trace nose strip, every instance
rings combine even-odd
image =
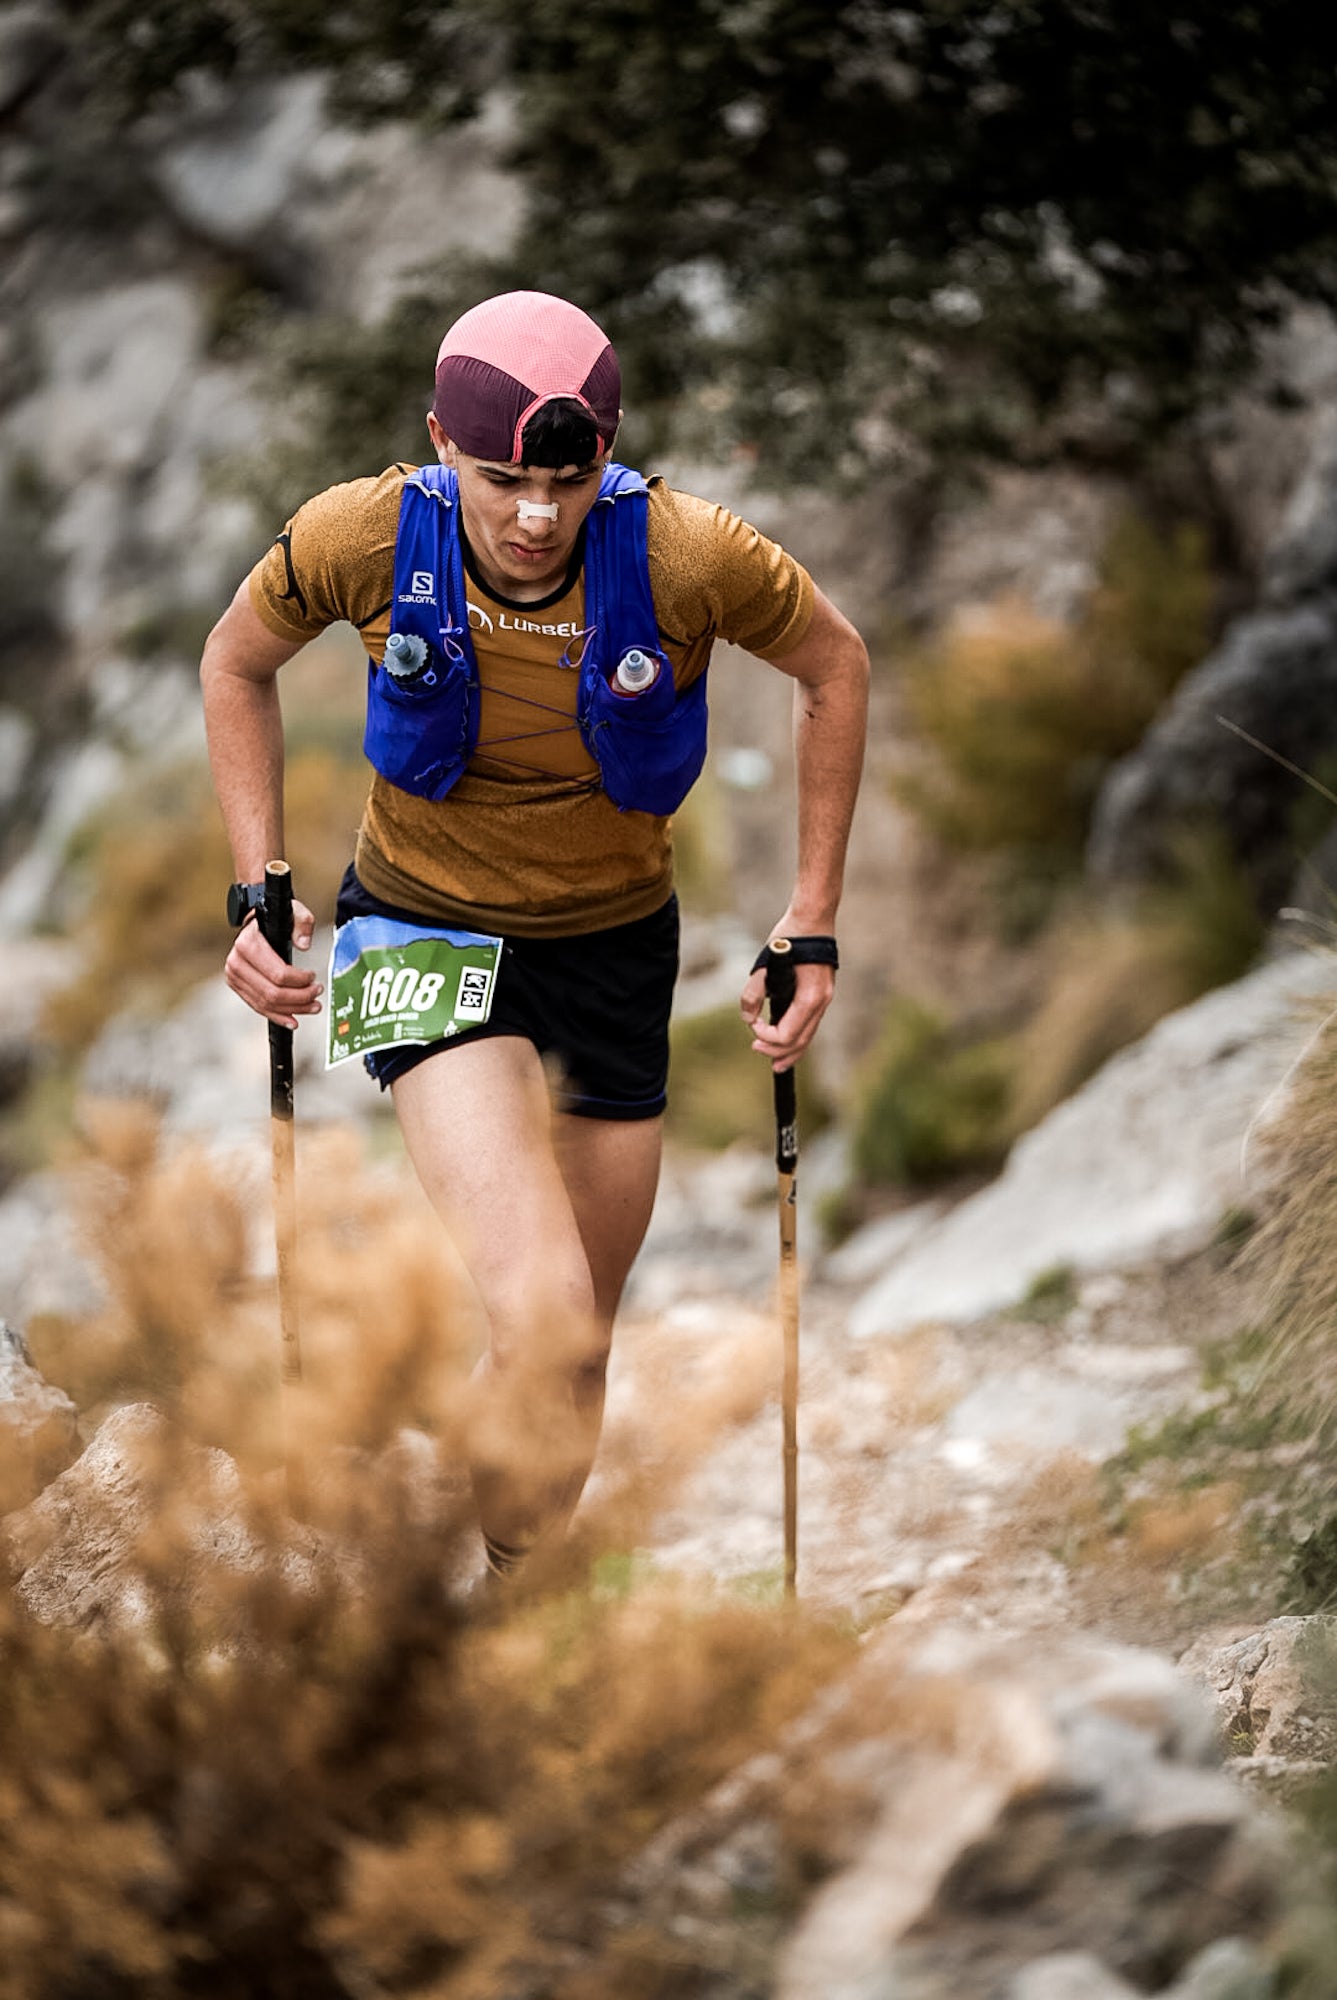
[[[558,503],[533,503],[525,499],[520,499],[517,503],[517,514],[519,521],[523,522],[532,519],[545,519],[554,523],[558,517]]]

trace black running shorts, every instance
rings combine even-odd
[[[678,905],[674,895],[656,913],[634,921],[589,933],[551,938],[504,939],[488,1022],[427,1044],[405,1045],[367,1053],[363,1061],[384,1089],[418,1063],[472,1041],[511,1034],[529,1040],[541,1055],[557,1058],[557,1108],[578,1116],[633,1122],[662,1114],[666,1100],[669,1014],[678,967]],[[336,905],[336,923],[372,913],[427,926],[440,921],[385,902],[367,891],[349,866]]]

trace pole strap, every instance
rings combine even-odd
[[[784,949],[780,954],[793,966],[804,964],[824,964],[838,970],[839,960],[837,941],[833,936],[799,936],[783,941]],[[769,940],[761,949],[751,968],[753,972],[770,968],[775,956],[772,949],[772,944]]]

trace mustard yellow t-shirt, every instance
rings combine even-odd
[[[480,679],[479,742],[465,772],[444,801],[421,800],[374,774],[356,849],[356,873],[373,894],[434,919],[522,937],[573,934],[634,920],[662,906],[672,888],[670,822],[647,813],[617,811],[599,786],[598,772],[575,727],[578,674],[565,659],[579,654],[584,592],[579,572],[542,603],[516,604],[486,590],[466,560],[469,619]],[[681,687],[705,671],[716,636],[768,659],[780,659],[801,640],[810,620],[814,593],[807,572],[785,552],[728,509],[650,482],[647,561],[661,642]],[[302,506],[249,576],[250,599],[266,627],[284,639],[307,640],[340,619],[359,628],[371,657],[379,662],[390,631],[394,548],[406,467],[396,466],[377,476],[333,487]]]

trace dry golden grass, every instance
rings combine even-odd
[[[1337,1418],[1337,1014],[1316,1020],[1313,1037],[1273,1123],[1254,1141],[1253,1168],[1270,1186],[1264,1221],[1248,1247],[1247,1264],[1266,1284],[1266,1319],[1274,1334],[1258,1387],[1258,1397],[1284,1407],[1304,1426],[1331,1437]],[[1333,957],[1334,984],[1337,988],[1337,956]]]
[[[751,1415],[771,1385],[758,1324],[744,1323],[669,1364],[615,1448],[562,1556],[501,1615],[463,1611],[447,1587],[475,1536],[457,1462],[478,1327],[444,1235],[393,1170],[369,1166],[348,1137],[306,1146],[299,1161],[302,1249],[297,1272],[307,1377],[301,1404],[312,1492],[306,1520],[288,1518],[278,1477],[277,1331],[271,1282],[255,1274],[266,1221],[266,1188],[214,1158],[164,1146],[142,1110],[104,1106],[88,1113],[82,1198],[107,1297],[85,1321],[43,1328],[42,1360],[95,1417],[107,1402],[149,1397],[167,1420],[135,1448],[141,1524],[106,1583],[120,1607],[84,1634],[36,1624],[18,1595],[0,1601],[0,2000],[285,1995],[497,2000],[518,1992],[658,2000],[698,1990],[716,1974],[720,1941],[676,1936],[659,1916],[619,1927],[608,1914],[610,1891],[653,1834],[764,1745],[851,1659],[852,1637],[826,1623],[662,1581],[590,1591],[590,1562],[643,1527],[721,1428]],[[444,1476],[424,1494],[421,1455],[386,1448],[408,1423],[434,1437]],[[238,1472],[224,1480],[200,1442],[228,1448]]]
[[[1261,946],[1262,928],[1242,879],[1214,843],[1197,841],[1182,848],[1177,880],[1144,892],[1124,909],[1111,911],[1079,906],[1055,931],[1047,946],[1049,969],[1042,1000],[1014,1043],[1015,1074],[1007,1124],[1012,1135],[1025,1131],[1121,1049],[1142,1038],[1162,1017],[1244,972]]]
[[[1151,1498],[1133,1503],[1128,1511],[1127,1532],[1130,1550],[1136,1559],[1161,1567],[1176,1566],[1225,1552],[1243,1493],[1237,1482],[1222,1480],[1192,1492],[1176,1494],[1164,1500]]]

